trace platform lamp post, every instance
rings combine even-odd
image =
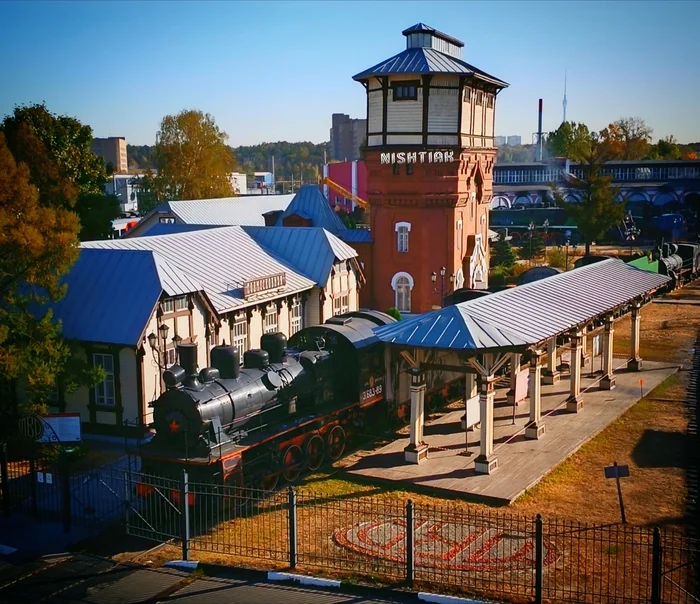
[[[567,229],[564,234],[565,235],[566,245],[566,252],[565,271],[568,271],[568,262],[569,248],[572,231]]]
[[[179,363],[179,346],[182,341],[182,337],[181,337],[177,334],[173,336],[172,340],[174,344],[176,355],[175,364]]]
[[[160,345],[159,337],[152,331],[147,338],[152,351],[152,353],[157,364],[159,371],[167,369],[167,360],[164,358],[164,365],[161,364]],[[163,324],[157,329],[163,342],[166,341],[169,328],[167,324]]]
[[[437,279],[437,274],[433,271],[431,275],[431,280],[433,284],[433,290],[437,293],[440,293],[441,299],[441,308],[444,307],[444,299],[446,292],[444,288],[446,269],[443,265],[440,270],[441,282],[441,287],[439,292],[435,287]],[[450,276],[450,283],[454,283],[455,278],[455,274],[453,272]],[[451,285],[450,289],[453,287]]]
[[[529,266],[532,266],[532,252],[533,254],[532,246],[532,242],[535,230],[535,225],[533,221],[531,221],[528,226],[528,229],[530,241],[530,251]]]

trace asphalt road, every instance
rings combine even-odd
[[[62,604],[139,604],[163,602],[176,602],[180,604],[327,604],[394,603],[411,600],[415,601],[414,597],[379,599],[348,593],[335,589],[309,588],[292,584],[280,584],[246,578],[235,574],[217,577],[162,568],[146,568],[138,566],[118,565],[108,559],[82,554],[74,554],[26,564],[14,564],[0,561],[0,601],[4,604],[47,602]]]

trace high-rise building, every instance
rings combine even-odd
[[[371,264],[366,270],[372,277],[364,303],[373,308],[385,309],[395,306],[401,313],[423,313],[441,305],[445,295],[453,288],[487,289],[488,284],[488,226],[494,164],[497,152],[494,143],[496,95],[509,84],[472,66],[462,60],[463,42],[420,23],[402,31],[407,40],[404,51],[354,76],[366,88],[368,113],[368,139],[365,155],[367,170],[367,200],[370,205],[370,222],[373,242]]]
[[[507,138],[504,136],[495,136],[494,139],[494,145],[497,147],[503,146],[507,144]]]
[[[506,142],[507,146],[516,146],[521,145],[521,136],[517,135],[512,135],[507,137]]]
[[[115,174],[121,174],[128,173],[127,146],[125,137],[109,137],[107,138],[97,138],[93,139],[91,148],[94,153],[103,157],[106,163],[111,163]]]
[[[352,119],[346,114],[339,114],[337,113],[332,115],[332,127],[330,131],[331,147],[331,159],[337,161],[352,161],[360,158],[360,148],[366,135],[367,119]]]

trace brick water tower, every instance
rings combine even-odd
[[[367,170],[367,196],[371,206],[370,223],[373,242],[371,291],[372,307],[383,310],[395,306],[404,313],[422,313],[441,306],[443,294],[460,287],[483,288],[488,287],[488,214],[495,157],[494,132],[496,94],[509,85],[462,60],[463,42],[420,23],[405,30],[406,50],[356,75],[353,79],[362,83],[367,93],[367,145],[365,151]]]

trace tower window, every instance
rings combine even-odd
[[[391,285],[395,292],[395,307],[401,312],[411,312],[411,291],[414,285],[414,281],[410,274],[403,272],[401,272],[394,275]]]
[[[400,84],[393,84],[393,101],[412,100],[417,100],[417,94],[418,86],[414,83],[404,83]]]
[[[399,175],[400,173],[400,169],[398,164],[394,162],[393,167],[393,174],[395,175]]]
[[[411,229],[411,224],[407,222],[400,222],[395,224],[395,230],[397,234],[397,251],[401,253],[406,253],[409,249],[409,233]]]
[[[414,164],[412,163],[407,163],[406,166],[406,174],[408,175],[412,175],[414,172]]]

